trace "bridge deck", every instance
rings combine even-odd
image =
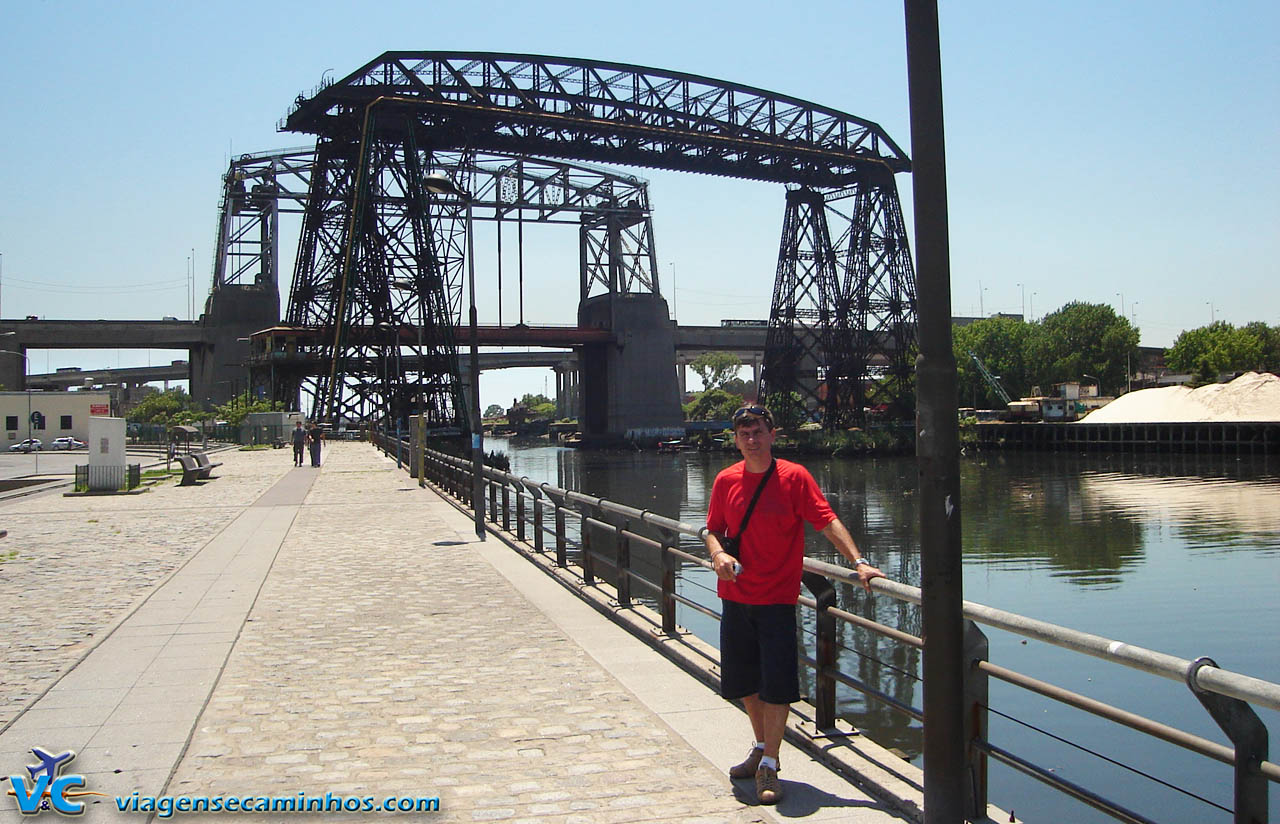
[[[69,498],[46,494],[0,505],[7,545],[19,550],[0,582],[0,615],[13,636],[0,667],[0,758],[14,769],[31,760],[30,747],[74,749],[88,790],[116,794],[315,796],[439,796],[441,820],[658,821],[902,820],[890,808],[788,748],[782,757],[788,797],[777,811],[755,806],[751,786],[733,787],[722,770],[740,757],[748,727],[740,712],[584,605],[495,539],[477,544],[467,515],[425,491],[366,444],[330,444],[323,469],[292,469],[287,451],[222,452],[221,477],[194,488],[165,484],[142,496]],[[89,797],[88,822],[117,817],[112,799]],[[18,820],[14,798],[0,795],[0,821]],[[41,622],[41,610],[57,602],[57,621]]]

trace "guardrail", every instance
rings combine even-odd
[[[1268,761],[1267,730],[1251,705],[1280,711],[1280,685],[1219,668],[1210,658],[1187,660],[965,600],[966,734],[971,793],[965,817],[975,821],[987,818],[987,759],[992,758],[1123,822],[1154,824],[1154,820],[1127,808],[987,740],[988,684],[991,677],[1235,768],[1234,811],[1189,792],[1189,796],[1233,815],[1236,822],[1267,822],[1269,782],[1280,782],[1280,765]],[[636,585],[654,594],[663,634],[676,635],[678,603],[718,620],[718,612],[680,594],[676,587],[682,564],[711,568],[708,560],[680,549],[680,536],[700,540],[705,529],[612,501],[485,467],[486,520],[538,554],[553,552],[556,567],[567,568],[571,548],[575,550],[585,585],[600,584],[598,564],[613,569],[617,605],[632,608]],[[1234,746],[1230,747],[989,662],[987,639],[980,624],[1186,684]],[[821,730],[836,727],[836,683],[845,685],[919,722],[924,713],[840,669],[837,622],[855,625],[902,644],[924,650],[921,638],[835,607],[835,582],[859,586],[849,568],[806,558],[803,581],[814,597],[801,597],[800,605],[815,611],[816,640],[813,656],[802,654],[801,666],[814,671],[814,725]],[[424,484],[428,481],[463,504],[472,505],[471,461],[378,434],[373,442]],[[630,560],[634,543],[660,551],[661,580],[651,580],[636,572]],[[871,582],[875,593],[918,605],[922,601],[919,587],[877,578]],[[609,547],[596,546],[592,531],[612,537]],[[579,523],[576,540],[567,527],[571,518]],[[642,526],[654,531],[659,538],[636,531]]]

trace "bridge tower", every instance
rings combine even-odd
[[[867,407],[883,409],[886,419],[909,420],[914,416],[914,389],[911,382],[914,371],[916,319],[916,284],[905,225],[894,179],[888,171],[872,172],[856,189],[849,241],[847,246],[841,292],[847,311],[852,341],[850,369],[844,370],[851,393],[850,408],[857,411]],[[858,380],[861,375],[878,376],[879,380]]]
[[[199,322],[205,328],[205,344],[190,351],[190,391],[193,399],[212,405],[224,403],[233,396],[251,391],[243,366],[249,351],[246,339],[255,332],[278,323],[280,315],[278,283],[278,219],[277,186],[272,166],[252,178],[243,171],[243,163],[232,162],[223,179],[223,195],[219,215],[212,287]]]
[[[847,363],[853,354],[845,347],[847,319],[843,311],[836,257],[829,230],[825,198],[822,193],[808,187],[788,190],[767,336],[760,393],[779,418],[792,424],[821,416],[825,420],[835,420],[827,407],[827,398],[832,395],[828,381],[836,364]]]
[[[868,407],[893,420],[910,419],[914,408],[914,389],[909,380],[913,371],[916,297],[914,275],[896,186],[889,170],[862,169],[853,185],[821,191],[806,187],[788,190],[761,380],[761,394],[780,416],[795,423],[820,419],[828,431],[864,423]]]
[[[447,270],[461,267],[465,204],[429,194],[425,180],[432,162],[430,151],[419,145],[420,129],[411,118],[370,110],[356,128],[349,117],[318,140],[308,202],[306,206],[287,323],[320,331],[314,354],[320,368],[297,377],[303,391],[313,399],[312,418],[336,422],[344,419],[378,421],[390,428],[407,423],[409,415],[424,414],[429,426],[467,428],[446,284]]]

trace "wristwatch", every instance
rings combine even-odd
[[[870,561],[864,557],[860,557],[855,560],[852,563],[854,569],[862,565],[871,565]]]

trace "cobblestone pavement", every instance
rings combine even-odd
[[[65,497],[56,493],[0,501],[0,526],[10,534],[0,544],[0,653],[0,728],[10,721],[19,710],[77,662],[99,637],[139,603],[154,585],[179,566],[291,468],[289,455],[282,450],[222,453],[216,458],[236,467],[216,470],[222,477],[205,485],[182,487],[169,480],[139,495]]]
[[[233,794],[272,795],[439,796],[441,812],[420,818],[445,821],[524,821],[605,824],[628,822],[773,822],[771,815],[734,798],[722,773],[697,754],[472,550],[467,518],[414,483],[366,444],[332,444],[324,468],[299,512],[167,790],[172,795]]]

